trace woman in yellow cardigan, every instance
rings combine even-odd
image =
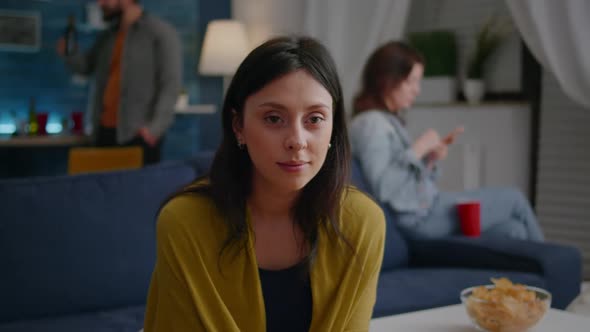
[[[194,331],[319,331],[367,331],[376,297],[376,289],[383,253],[385,226],[383,213],[371,199],[347,185],[349,159],[350,155],[341,89],[333,60],[321,44],[309,38],[282,37],[268,41],[251,52],[239,67],[228,89],[222,112],[223,138],[208,175],[196,181],[166,203],[160,213],[157,224],[157,259],[148,296],[145,323],[145,332]]]

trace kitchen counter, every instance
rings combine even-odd
[[[85,145],[90,143],[90,137],[86,136],[72,135],[48,135],[46,136],[20,136],[12,137],[8,136],[4,137],[0,137],[0,148],[21,148],[28,147],[26,148],[35,147],[64,147]]]

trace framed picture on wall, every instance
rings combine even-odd
[[[29,52],[35,52],[39,51],[41,44],[41,16],[38,12],[30,11],[22,11],[0,10],[0,51]]]

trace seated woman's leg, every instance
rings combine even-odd
[[[485,230],[482,235],[492,237],[510,237],[510,238],[526,240],[528,239],[528,232],[524,224],[519,221],[513,220],[511,221],[501,222],[493,225]]]
[[[513,234],[517,238],[522,238],[521,234],[523,227],[526,232],[526,239],[537,241],[543,241],[543,235],[535,215],[526,197],[518,190],[511,188],[485,188],[478,190],[464,192],[459,198],[478,200],[481,205],[481,225],[482,233],[485,233],[498,225],[503,224],[496,232],[503,230],[504,234]],[[513,231],[508,230],[509,227],[514,227]],[[516,226],[519,222],[521,226]]]
[[[428,211],[426,216],[422,216],[412,213],[400,213],[396,214],[400,230],[409,236],[423,238],[438,238],[458,234],[460,233],[456,210],[456,202],[458,198],[458,193],[441,193],[435,200],[432,207]]]
[[[481,225],[482,233],[503,235],[520,239],[527,239],[535,241],[543,241],[543,235],[533,211],[526,197],[517,190],[509,188],[484,188],[479,190],[460,192],[441,192],[426,216],[420,217],[414,214],[404,213],[398,214],[398,223],[402,231],[411,236],[433,238],[461,234],[456,206],[459,201],[466,200],[475,200],[481,203]]]

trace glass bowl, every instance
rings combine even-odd
[[[549,292],[540,288],[524,286],[527,291],[527,295],[522,292],[516,296],[490,296],[487,300],[472,296],[475,289],[483,286],[476,286],[462,290],[460,297],[462,302],[470,319],[477,329],[481,331],[498,332],[519,332],[526,331],[538,323],[543,317],[550,307],[552,297]],[[488,292],[495,289],[496,285],[484,285]]]

